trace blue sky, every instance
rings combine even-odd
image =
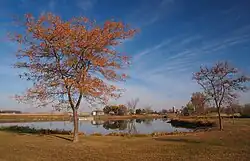
[[[219,60],[227,60],[239,68],[246,73],[250,74],[250,2],[246,0],[194,0],[190,1],[186,0],[118,0],[20,0],[4,0],[0,2],[0,47],[2,56],[0,60],[0,109],[19,109],[25,111],[39,111],[50,110],[50,106],[44,109],[34,109],[28,105],[18,104],[10,97],[23,91],[30,85],[26,82],[22,81],[18,78],[18,70],[11,68],[11,64],[15,62],[15,53],[17,46],[7,40],[6,36],[9,31],[21,30],[13,24],[12,16],[21,16],[26,13],[31,13],[37,16],[41,14],[49,11],[61,16],[65,19],[71,18],[73,16],[86,16],[97,21],[97,23],[101,23],[108,19],[113,19],[127,23],[136,28],[140,28],[141,31],[132,39],[125,42],[117,49],[128,54],[133,57],[133,65],[127,70],[131,78],[125,83],[119,84],[120,87],[126,88],[126,92],[116,103],[124,103],[131,98],[140,97],[140,107],[150,105],[157,110],[174,106],[180,107],[188,101],[192,92],[201,90],[199,86],[191,80],[193,72],[197,71],[202,63],[210,65]],[[242,103],[250,102],[250,93],[248,92],[240,98]],[[86,107],[82,110],[88,110]]]

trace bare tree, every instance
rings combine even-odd
[[[203,93],[199,92],[195,92],[194,94],[193,92],[191,99],[191,103],[194,105],[195,109],[195,113],[198,114],[204,114],[205,108],[205,104],[207,100],[206,101],[206,97]]]
[[[221,113],[221,108],[229,104],[235,100],[238,96],[238,92],[244,92],[247,90],[247,86],[244,84],[249,81],[250,81],[250,78],[240,73],[238,69],[234,67],[233,67],[227,62],[219,62],[214,65],[214,66],[210,68],[206,66],[202,66],[200,67],[200,71],[196,73],[193,75],[193,79],[197,81],[197,82],[204,90],[204,92],[207,98],[214,103],[218,113],[219,119],[220,130],[224,129],[223,128],[222,126]]]
[[[131,100],[127,102],[127,106],[130,113],[134,114],[135,112],[136,107],[139,101],[139,98],[134,98],[136,99],[131,99]]]
[[[151,114],[153,112],[152,107],[151,105],[146,105],[144,109],[145,109],[146,114]]]

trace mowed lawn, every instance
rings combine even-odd
[[[74,144],[69,141],[54,135],[46,136],[0,132],[0,161],[58,161],[67,161],[94,160],[101,161],[105,160],[110,161],[121,161],[125,160],[132,161],[144,161],[148,160],[159,161],[163,160],[176,161],[180,160],[187,161],[209,161],[223,160],[242,161],[250,161],[250,119],[237,119],[234,124],[228,119],[224,121],[224,131],[215,131],[192,134],[184,136],[168,136],[155,138],[151,137],[137,137],[129,138],[113,136],[90,136],[86,137],[82,136],[79,143]]]

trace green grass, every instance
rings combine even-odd
[[[224,119],[224,131],[216,131],[204,132],[184,135],[155,137],[132,137],[98,136],[80,136],[80,142],[75,144],[70,141],[71,136],[67,135],[47,135],[21,134],[5,132],[0,131],[0,161],[44,161],[48,160],[53,161],[79,161],[83,160],[110,161],[123,161],[127,160],[132,161],[143,160],[162,161],[160,160],[172,161],[170,160],[177,161],[181,160],[186,161],[194,161],[192,160],[207,161],[209,160],[214,161],[220,160],[227,161],[233,160],[244,161],[250,160],[250,119],[235,119],[234,124],[233,124],[231,119]]]

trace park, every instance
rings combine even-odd
[[[29,105],[37,109],[52,108],[53,112],[37,112],[17,110],[18,108],[0,110],[0,161],[36,161],[49,160],[53,161],[80,160],[134,161],[141,160],[171,160],[176,161],[180,160],[189,161],[195,160],[204,161],[250,160],[250,103],[249,96],[250,82],[249,67],[240,62],[232,63],[235,58],[213,56],[211,60],[206,58],[208,52],[215,52],[245,42],[248,38],[246,34],[242,38],[221,40],[219,45],[213,45],[198,48],[206,43],[198,43],[195,48],[184,48],[177,52],[178,46],[166,53],[170,54],[168,63],[183,59],[175,71],[185,71],[175,75],[175,79],[171,82],[166,79],[170,74],[161,75],[164,70],[160,63],[156,63],[150,55],[154,53],[164,55],[161,51],[155,52],[166,44],[173,45],[172,41],[168,41],[134,55],[126,53],[127,49],[123,44],[131,44],[143,35],[147,30],[128,25],[123,19],[118,21],[106,18],[102,20],[84,16],[76,16],[62,15],[57,12],[44,12],[37,14],[26,12],[19,17],[14,19],[15,23],[8,34],[8,42],[16,45],[12,48],[11,63],[10,70],[23,81],[28,82],[24,90],[8,88],[11,93],[16,92],[12,99],[19,103],[20,107]],[[197,36],[182,41],[178,44],[186,45],[203,36]],[[186,83],[184,79],[182,87],[177,85],[184,73],[191,83]],[[188,62],[186,56],[196,56],[197,61]],[[170,89],[177,89],[178,97],[170,90],[166,92],[165,84]],[[140,60],[147,54],[152,61],[148,62]],[[198,60],[199,56],[197,53],[202,53],[205,61],[203,63]],[[125,98],[126,88],[135,91]],[[178,106],[167,106],[167,104],[172,99]],[[159,5],[173,5],[174,1],[163,2]],[[144,94],[152,88],[156,91],[148,96]],[[8,82],[8,78],[0,74],[2,80]],[[146,75],[135,71],[145,70]],[[84,1],[84,7],[92,5]],[[243,30],[238,31],[233,34],[242,34]],[[154,70],[147,69],[142,65],[146,65]],[[138,91],[143,85],[146,90]],[[164,105],[159,103],[157,97],[164,103]],[[0,68],[3,74],[9,73]],[[6,86],[3,82],[2,88],[6,90]],[[250,60],[246,58],[238,57],[242,60]],[[136,76],[141,74],[141,80]],[[168,98],[168,102],[162,101]],[[139,64],[136,69],[135,64]],[[167,94],[162,96],[162,92]],[[170,65],[169,70],[173,69]],[[3,103],[0,106],[7,105]]]

